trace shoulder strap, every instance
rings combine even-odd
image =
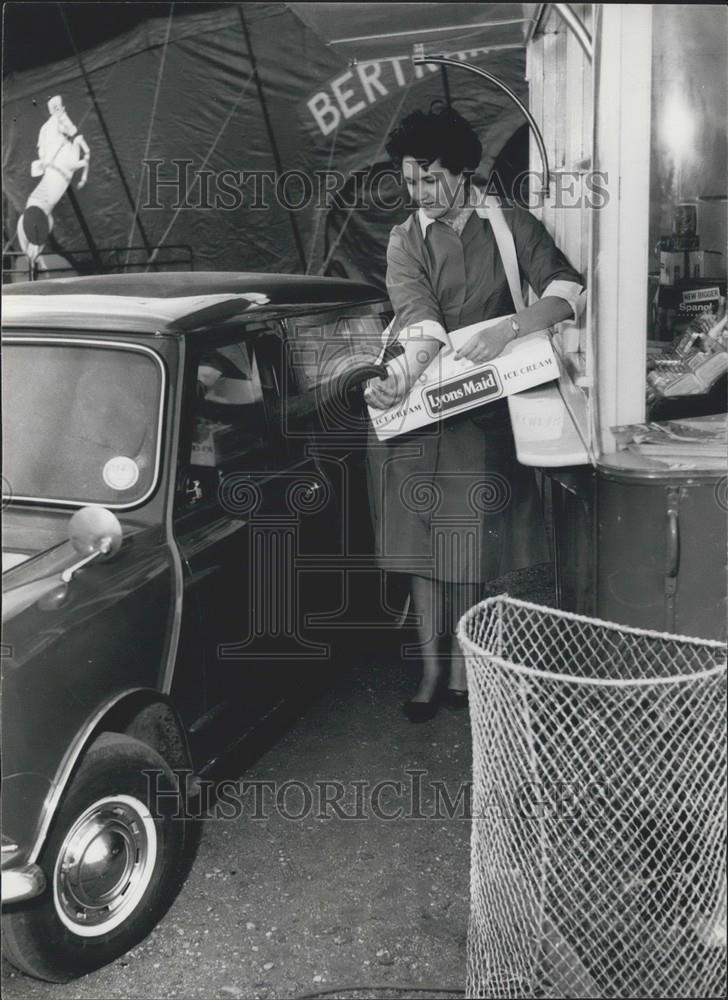
[[[491,196],[487,196],[485,200],[485,206],[475,209],[480,218],[486,218],[490,221],[516,311],[522,311],[525,307],[522,293],[516,248],[512,233],[506,222],[504,214],[497,200]]]

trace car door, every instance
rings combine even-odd
[[[311,610],[310,620],[342,642],[347,637],[398,622],[402,612],[402,599],[393,593],[392,580],[399,575],[383,573],[374,555],[374,538],[365,459],[369,434],[369,419],[362,393],[363,383],[382,372],[382,334],[391,317],[387,302],[332,309],[286,319],[290,359],[301,399],[308,402],[310,420],[305,429],[292,428],[291,435],[306,435],[306,450],[337,484],[341,515],[335,549],[329,558],[320,557],[316,593],[320,595],[322,586],[328,596]]]
[[[340,520],[336,489],[307,447],[305,405],[296,416],[297,385],[290,368],[282,323],[258,320],[191,345],[189,390],[185,411],[173,529],[186,572],[185,594],[197,624],[195,639],[205,677],[204,704],[190,734],[197,757],[210,758],[245,736],[270,710],[306,679],[306,666],[327,661],[330,648],[307,631],[301,604],[307,574],[318,565],[317,557],[336,536]]]

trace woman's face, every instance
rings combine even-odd
[[[422,164],[412,157],[406,155],[402,162],[403,177],[409,193],[412,198],[430,219],[438,219],[462,208],[465,203],[465,174],[455,174],[443,167],[438,159],[427,165]]]

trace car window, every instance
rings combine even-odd
[[[264,394],[254,346],[243,341],[206,352],[197,360],[196,399],[193,418],[194,424],[189,465],[199,468],[223,469],[233,467],[243,467],[264,448],[266,433]]]
[[[187,417],[191,422],[191,440],[182,446],[188,449],[178,485],[177,508],[183,510],[209,503],[218,510],[220,485],[226,480],[228,487],[235,481],[235,474],[257,477],[266,475],[286,464],[285,446],[280,431],[282,364],[282,330],[274,322],[249,324],[232,339],[213,348],[197,348],[191,358],[196,383],[192,411]]]
[[[291,364],[298,380],[305,391],[327,384],[358,367],[374,364],[379,357],[382,347],[382,334],[389,316],[384,313],[357,315],[353,309],[344,313],[295,318],[287,320],[291,341]]]
[[[90,340],[42,341],[31,337],[5,341],[2,365],[4,472],[14,498],[75,504],[99,503],[109,507],[124,507],[140,503],[154,489],[159,459],[163,394],[165,374],[161,360],[151,351],[131,345],[112,345]]]
[[[315,316],[298,317],[287,320],[290,369],[296,392],[304,397],[307,404],[284,407],[285,428],[289,439],[294,440],[306,432],[295,418],[307,409],[315,415],[314,424],[330,441],[342,436],[347,439],[365,434],[368,425],[360,390],[355,389],[362,381],[362,374],[380,362],[383,345],[383,332],[391,316],[385,312],[351,308],[345,311],[330,312]]]
[[[332,438],[342,430],[347,434],[367,427],[360,414],[326,397],[327,388],[352,371],[375,362],[382,348],[382,335],[388,316],[357,307],[347,310],[297,317],[284,323],[273,320],[249,320],[234,337],[211,348],[197,347],[192,356],[196,385],[192,417],[192,437],[178,489],[178,510],[200,508],[205,500],[218,509],[221,489],[231,489],[236,472],[246,476],[264,476],[307,460],[307,444],[322,433]]]

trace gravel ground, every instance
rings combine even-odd
[[[291,998],[314,991],[343,988],[331,995],[350,998],[425,996],[436,988],[455,988],[437,995],[447,1000],[464,988],[469,879],[469,825],[462,802],[448,812],[441,789],[454,800],[470,774],[470,733],[467,713],[443,708],[431,723],[412,726],[399,711],[419,672],[417,663],[399,661],[399,643],[412,637],[402,632],[391,632],[361,645],[342,665],[333,682],[263,755],[243,772],[246,782],[277,782],[278,798],[258,785],[263,800],[256,819],[252,794],[243,795],[241,816],[207,819],[197,859],[182,891],[165,918],[142,944],[107,968],[70,984],[52,985],[28,979],[3,962],[2,987],[6,1000],[49,998]],[[534,573],[509,590],[531,599],[548,600],[548,580]],[[322,780],[344,783],[338,811],[323,800]],[[389,987],[402,991],[374,992],[371,987]],[[355,992],[343,992],[344,987],[364,987]]]

